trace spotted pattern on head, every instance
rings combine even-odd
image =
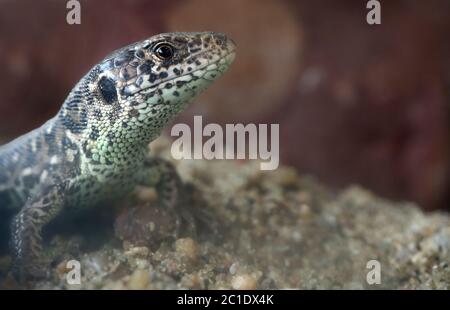
[[[70,135],[74,136],[79,143],[86,162],[91,166],[105,166],[122,163],[129,164],[144,150],[149,142],[158,136],[167,123],[185,107],[191,100],[225,72],[234,59],[235,44],[223,34],[206,32],[202,33],[179,33],[161,34],[120,49],[112,53],[90,71],[72,91],[62,109],[60,114],[62,122]]]

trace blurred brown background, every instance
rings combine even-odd
[[[228,33],[239,44],[237,61],[223,79],[204,94],[180,119],[187,122],[193,114],[202,114],[210,122],[230,123],[243,122],[279,123],[281,133],[280,149],[283,162],[297,167],[301,173],[311,173],[330,185],[338,187],[353,183],[361,184],[385,196],[402,200],[414,200],[427,209],[448,208],[450,181],[449,145],[450,87],[450,0],[424,1],[420,0],[382,1],[382,25],[370,27],[366,22],[366,0],[330,1],[229,0],[225,1],[181,0],[176,1],[112,0],[81,1],[81,25],[66,25],[66,0],[2,0],[0,6],[0,138],[5,141],[38,126],[55,113],[72,87],[90,67],[114,49],[160,32],[213,30]]]

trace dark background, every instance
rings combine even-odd
[[[228,33],[238,45],[238,54],[236,62],[222,80],[211,87],[179,120],[186,121],[201,113],[208,122],[230,123],[243,122],[280,123],[280,149],[283,162],[297,167],[300,173],[309,173],[335,187],[356,183],[392,199],[417,201],[424,209],[449,208],[450,170],[449,152],[450,80],[450,0],[424,0],[381,1],[382,25],[372,27],[366,23],[366,0],[328,1],[231,0],[223,1],[181,0],[177,1],[111,0],[81,1],[81,25],[67,25],[66,20],[66,0],[2,0],[0,6],[0,139],[5,141],[35,128],[54,115],[70,90],[88,69],[114,49],[160,32],[213,30]]]

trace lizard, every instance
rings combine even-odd
[[[163,159],[151,156],[148,144],[159,136],[168,123],[214,81],[223,75],[235,58],[236,44],[224,34],[212,32],[174,32],[159,34],[116,50],[92,67],[70,92],[55,116],[38,128],[0,147],[0,209],[12,211],[13,215],[10,225],[10,243],[14,274],[20,277],[42,277],[43,269],[42,252],[43,248],[42,229],[56,218],[73,211],[86,210],[106,201],[114,201],[132,191],[136,185],[155,186],[160,207],[175,209],[179,203],[182,183],[174,167]]]

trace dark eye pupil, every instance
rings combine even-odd
[[[104,76],[99,80],[98,85],[100,92],[106,103],[110,104],[116,101],[117,101],[117,94],[115,86],[115,82],[111,79]]]
[[[157,46],[155,51],[158,57],[159,57],[166,60],[171,58],[173,56],[174,52],[172,46],[166,44],[162,44],[158,46]]]

